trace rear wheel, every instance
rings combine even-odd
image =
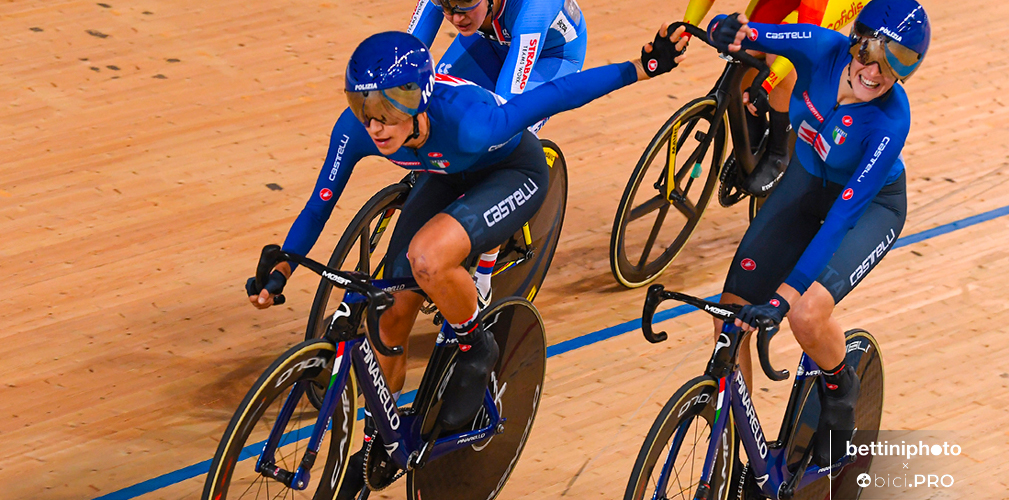
[[[655,135],[639,160],[626,186],[615,217],[610,242],[610,268],[617,281],[627,287],[640,287],[656,279],[671,263],[692,235],[716,187],[724,153],[726,124],[723,117],[715,117],[716,104],[713,98],[704,97],[693,101],[676,112]]]
[[[624,500],[663,499],[678,499],[687,500],[695,498],[716,417],[718,395],[717,381],[707,376],[700,376],[686,383],[670,398],[655,420],[642,446],[634,465],[624,496]],[[708,495],[705,500],[726,500],[733,494],[732,477],[734,471],[737,441],[730,412],[728,421],[720,438]]]
[[[271,364],[250,390],[236,411],[221,440],[206,480],[202,498],[208,500],[258,498],[333,499],[344,478],[356,419],[356,382],[352,373],[344,386],[332,417],[330,431],[326,432],[307,485],[303,488],[291,488],[276,479],[269,478],[259,471],[275,467],[294,473],[304,459],[307,443],[319,418],[317,408],[305,397],[307,386],[325,387],[330,383],[336,347],[328,341],[316,340],[302,343],[292,348]],[[274,454],[275,462],[264,467],[258,463],[266,443],[277,425],[281,425],[279,443]],[[292,414],[285,418],[280,414],[288,398],[297,398]]]
[[[517,462],[533,424],[542,392],[546,361],[546,347],[542,319],[532,304],[522,298],[512,297],[494,303],[481,315],[481,322],[493,333],[500,348],[499,361],[492,374],[489,388],[501,417],[505,419],[503,432],[493,436],[490,440],[455,451],[408,473],[407,491],[410,500],[437,499],[470,500],[491,500],[499,494]],[[433,400],[421,428],[430,429],[441,405]],[[489,424],[482,410],[473,421],[472,428],[481,428]]]
[[[543,203],[524,228],[514,235],[500,247],[499,255],[492,279],[493,292],[495,297],[519,296],[532,301],[540,289],[551,264],[557,245],[561,231],[565,214],[568,186],[566,162],[560,148],[552,141],[541,139],[542,146],[550,169],[547,195]]]
[[[854,367],[860,381],[860,390],[855,410],[855,426],[857,430],[851,443],[856,446],[867,445],[877,441],[882,413],[884,378],[883,366],[878,344],[869,332],[859,329],[846,331],[846,363]],[[801,500],[819,500],[830,497],[835,498],[858,499],[862,489],[855,481],[859,474],[868,472],[873,456],[858,456],[855,462],[846,466],[833,478],[825,477],[795,492],[794,498]],[[820,412],[819,394],[812,383],[801,408],[797,412],[798,417],[794,429],[791,448],[788,454],[790,464],[798,462],[806,448],[812,443]]]

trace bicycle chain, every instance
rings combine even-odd
[[[366,448],[364,459],[364,465],[362,468],[364,483],[370,491],[381,491],[387,488],[408,472],[407,470],[401,470],[397,473],[383,485],[376,487],[372,486],[369,481],[369,467],[372,447],[378,435],[377,430],[371,435]]]

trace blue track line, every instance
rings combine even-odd
[[[140,483],[92,500],[129,500],[207,473],[212,460],[207,460]],[[943,235],[1004,216],[1009,214],[1009,205],[917,233],[899,238],[892,248],[899,248]],[[641,328],[641,318],[633,320],[552,345],[547,347],[547,358],[552,357],[621,335]],[[695,310],[692,306],[683,305],[656,313],[652,323],[658,323],[686,314]],[[258,443],[244,447],[241,457],[245,459],[257,455],[264,443]],[[402,395],[398,401],[402,404],[412,403],[416,390]],[[705,299],[713,301],[718,299],[718,294]],[[363,408],[358,413],[358,419],[363,419]]]

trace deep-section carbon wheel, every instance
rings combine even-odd
[[[356,384],[354,376],[350,376],[340,395],[331,422],[331,430],[325,434],[307,486],[302,489],[291,488],[279,481],[265,476],[256,470],[262,452],[288,398],[298,398],[292,414],[285,419],[272,466],[292,473],[296,471],[305,455],[308,439],[317,421],[318,411],[305,395],[306,386],[312,385],[324,387],[330,383],[336,350],[332,343],[320,340],[305,341],[292,348],[271,364],[250,390],[236,411],[223,436],[213,459],[202,496],[204,500],[285,498],[327,500],[333,498],[344,477],[356,420]]]
[[[718,395],[717,381],[707,376],[700,376],[684,384],[668,401],[655,420],[638,455],[624,496],[624,500],[663,499],[693,499],[698,487],[715,420]],[[737,442],[730,412],[728,423],[720,439],[708,500],[726,500],[733,494],[732,479]]]

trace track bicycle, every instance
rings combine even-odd
[[[244,398],[227,427],[210,466],[202,497],[206,500],[245,498],[334,498],[346,476],[351,443],[357,420],[357,390],[362,391],[366,406],[371,409],[376,425],[365,459],[365,486],[362,498],[407,475],[407,497],[412,500],[447,498],[466,500],[491,500],[500,492],[520,456],[536,414],[544,381],[546,348],[542,318],[529,301],[515,296],[494,301],[481,315],[481,323],[493,333],[501,351],[481,408],[470,427],[443,433],[438,417],[443,405],[442,396],[454,366],[458,343],[451,328],[444,323],[414,400],[409,407],[396,406],[374,352],[389,356],[402,355],[402,346],[386,346],[378,336],[379,317],[393,302],[391,291],[420,289],[412,278],[380,280],[361,273],[340,271],[300,256],[281,251],[277,244],[264,247],[256,273],[257,287],[265,283],[272,268],[281,261],[295,262],[317,273],[335,287],[347,290],[339,308],[321,338],[307,340],[289,349],[268,367]],[[308,398],[309,392],[323,388],[319,409]]]
[[[820,412],[819,392],[815,390],[820,369],[805,353],[801,356],[777,440],[768,441],[752,403],[750,393],[737,363],[739,346],[749,336],[732,324],[741,306],[715,303],[678,293],[665,291],[661,284],[649,287],[643,311],[642,329],[646,339],[654,343],[665,341],[667,333],[653,331],[652,318],[657,306],[664,300],[673,299],[692,305],[723,321],[724,325],[704,374],[689,381],[673,394],[655,420],[639,452],[624,496],[625,500],[657,499],[750,500],[759,498],[788,499],[857,499],[861,490],[854,478],[870,469],[872,456],[844,457],[828,467],[820,468],[812,464],[813,440]],[[859,329],[846,331],[846,363],[854,367],[862,385],[855,409],[855,433],[850,443],[857,446],[875,441],[878,435],[883,399],[883,366],[877,342],[869,332]],[[772,381],[788,379],[788,370],[775,370],[769,360],[768,347],[776,328],[759,330],[757,338],[758,353],[762,370]],[[749,462],[744,467],[737,456],[741,450]]]
[[[657,132],[643,152],[628,181],[617,209],[611,233],[609,256],[611,272],[619,283],[630,288],[640,287],[653,281],[673,262],[694,232],[716,188],[721,205],[728,208],[750,195],[739,187],[756,166],[766,145],[767,135],[757,138],[750,137],[745,115],[747,111],[742,100],[741,82],[750,67],[759,70],[750,88],[762,83],[771,71],[764,62],[744,52],[719,55],[728,62],[715,85],[705,96],[692,100],[674,113]],[[686,23],[674,23],[669,29],[682,25],[695,37],[709,44],[706,31]],[[749,214],[751,221],[766,197],[750,196]],[[727,160],[725,153],[727,133],[733,148]],[[795,133],[789,138],[789,151],[794,145]]]

